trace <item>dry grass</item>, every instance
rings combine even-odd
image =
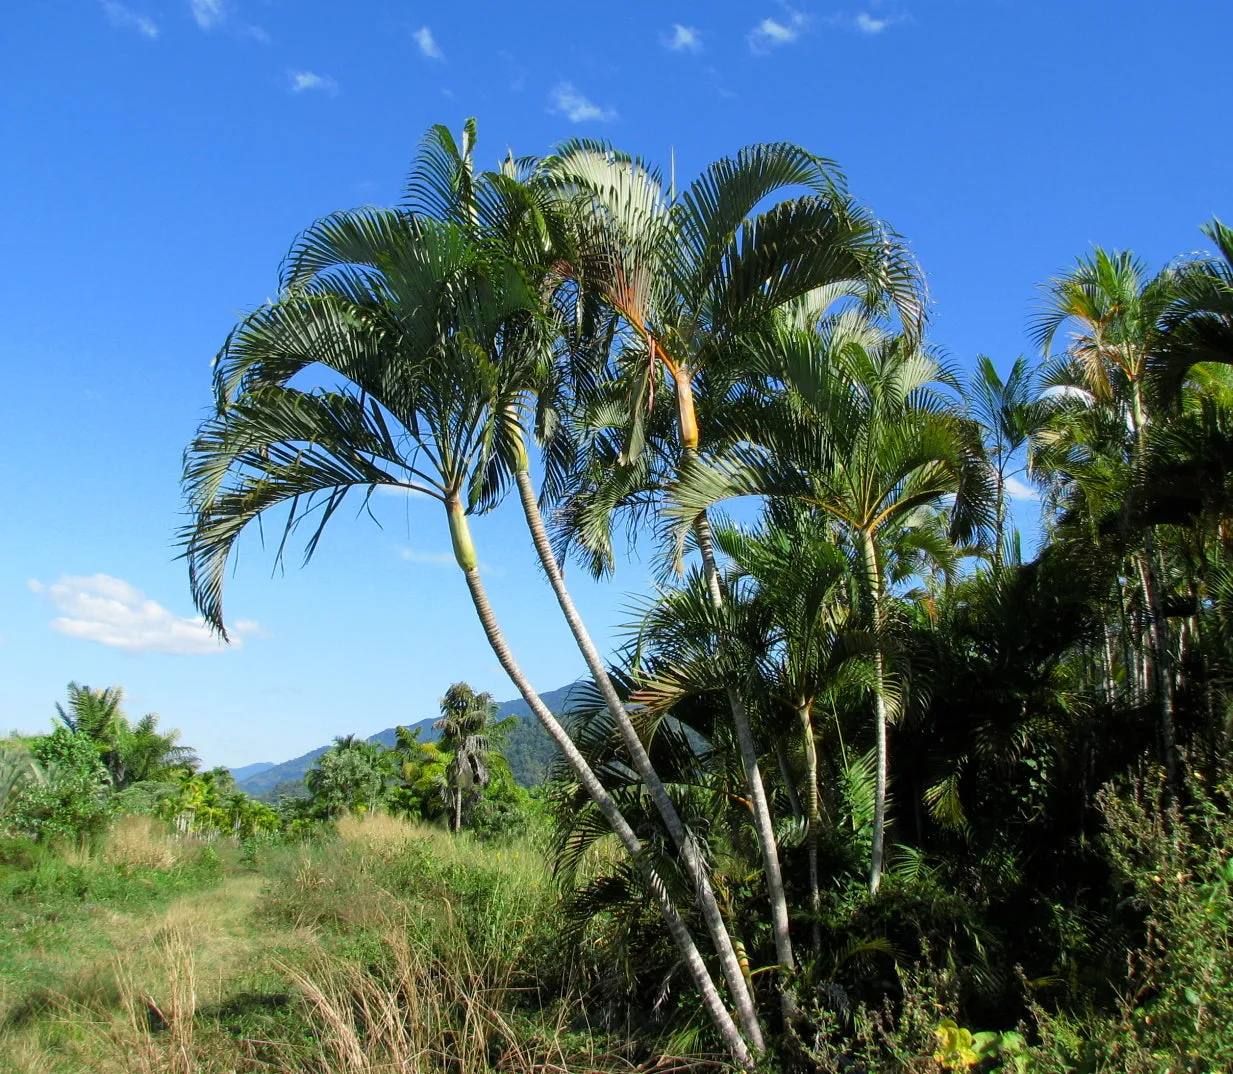
[[[117,918],[110,953],[83,963],[28,1024],[0,1029],[0,1071],[28,1074],[431,1074],[615,1072],[637,1070],[621,1043],[589,1032],[584,1008],[559,984],[541,994],[539,951],[554,935],[555,897],[543,862],[531,846],[498,849],[392,818],[373,816],[341,822],[338,844],[303,849],[274,869],[268,882],[249,873],[230,876],[223,885],[191,893],[139,924]],[[155,827],[126,823],[101,852],[114,864],[172,860],[177,846]],[[699,1065],[684,1062],[659,1069],[684,1070]]]
[[[179,848],[169,837],[164,825],[147,816],[130,816],[118,820],[103,845],[101,856],[104,862],[124,868],[172,869],[180,860]]]

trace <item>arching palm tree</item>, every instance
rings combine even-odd
[[[513,266],[490,257],[456,224],[426,219],[396,210],[370,210],[327,217],[305,233],[284,266],[284,295],[243,321],[232,334],[216,368],[217,415],[205,423],[186,455],[186,487],[194,519],[183,533],[195,600],[209,623],[224,632],[221,598],[225,561],[244,526],[274,506],[288,506],[283,542],[303,520],[314,521],[306,551],[311,556],[330,517],[352,490],[389,486],[417,491],[443,505],[456,561],[497,659],[567,759],[644,876],[717,1028],[737,1061],[746,1064],[750,1056],[661,878],[640,852],[641,843],[602,784],[521,671],[498,624],[481,577],[467,515],[496,501],[509,475],[515,445],[504,420],[522,387],[524,371],[506,355],[512,341],[525,339],[534,350],[538,304]],[[288,380],[313,367],[342,388],[310,390],[289,387]]]
[[[682,819],[610,677],[604,661],[570,595],[541,511],[532,476],[528,442],[539,445],[545,473],[542,497],[551,503],[560,492],[576,451],[569,414],[578,410],[580,397],[594,396],[596,369],[590,339],[602,314],[578,278],[588,251],[580,241],[572,206],[560,197],[561,183],[554,167],[542,161],[507,159],[500,171],[477,173],[472,159],[477,135],[474,120],[467,120],[459,143],[445,127],[434,127],[425,138],[405,196],[416,213],[460,225],[474,241],[498,247],[549,306],[557,336],[556,347],[527,363],[522,355],[514,356],[522,375],[520,392],[513,392],[501,417],[503,433],[510,443],[513,478],[538,557],[603,702],[684,863],[717,954],[744,1034],[756,1051],[764,1048],[762,1030],[743,968],[713,890],[708,866],[699,843]]]
[[[499,753],[503,741],[517,721],[515,715],[499,721],[495,719],[497,705],[489,693],[476,694],[467,683],[454,683],[447,691],[440,704],[442,716],[433,725],[440,733],[440,747],[453,754],[445,772],[452,806],[452,828],[456,835],[460,831],[465,801],[487,786],[491,778],[489,768],[491,756]]]
[[[850,199],[833,164],[790,144],[755,145],[712,165],[677,198],[648,164],[594,141],[568,143],[548,164],[578,225],[578,254],[570,276],[579,288],[599,295],[613,315],[595,325],[612,355],[624,443],[603,492],[586,485],[571,511],[572,535],[601,567],[611,561],[610,531],[613,508],[624,503],[644,513],[664,486],[647,488],[647,477],[670,481],[699,455],[722,444],[735,390],[748,383],[742,345],[766,330],[785,306],[811,296],[857,295],[872,309],[893,300],[906,323],[915,330],[922,314],[915,267],[893,234]],[[728,697],[762,850],[779,964],[788,973],[794,965],[786,902],[771,813],[744,704],[734,687]],[[675,434],[654,446],[662,457],[648,469],[646,455],[656,395],[669,392],[675,397]],[[691,520],[713,602],[724,601],[708,518],[703,510]],[[760,205],[789,191],[804,191],[758,212]]]
[[[887,602],[896,587],[931,561],[944,566],[954,558],[951,538],[965,538],[990,520],[991,494],[975,431],[948,406],[944,390],[957,388],[953,376],[910,340],[888,335],[858,315],[842,315],[827,323],[820,334],[788,329],[760,353],[760,359],[786,390],[750,437],[755,442],[687,470],[674,493],[681,532],[708,506],[734,496],[753,495],[794,499],[813,507],[841,533],[859,582],[867,628],[874,634],[874,688],[877,765],[870,890],[877,892],[883,871],[890,725],[898,695],[886,664]],[[939,513],[953,497],[949,535]]]

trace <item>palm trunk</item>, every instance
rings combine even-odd
[[[453,824],[453,831],[456,836],[461,830],[462,809],[462,793],[461,788],[455,788],[454,797]]]
[[[803,732],[807,775],[807,843],[813,949],[816,957],[821,952],[821,939],[820,918],[821,905],[818,866],[818,850],[820,822],[817,750],[811,715],[811,704],[806,702],[801,704],[798,710]]]
[[[463,571],[473,604],[490,645],[500,664],[573,769],[582,785],[630,856],[655,900],[711,1019],[736,1064],[745,1069],[752,1068],[752,1056],[746,1043],[726,1007],[684,921],[675,907],[663,880],[643,853],[642,845],[608,792],[567,733],[533,688],[516,662],[496,619],[478,571],[478,563],[461,503],[452,498],[446,505],[456,558]]]
[[[871,615],[876,638],[874,655],[875,665],[875,708],[876,776],[869,890],[871,894],[876,894],[880,886],[884,865],[884,844],[888,774],[888,719],[885,698],[885,669],[881,635],[881,576],[872,534],[863,532],[862,536],[871,604]]]
[[[735,686],[729,685],[726,691],[736,733],[737,743],[752,801],[754,822],[762,854],[771,908],[771,921],[778,962],[784,979],[793,971],[795,964],[790,936],[788,908],[772,818],[757,756],[757,751],[744,702]],[[695,522],[695,531],[712,602],[717,607],[723,607],[724,600],[709,522],[704,511]],[[781,993],[785,1013],[795,1013],[795,1003],[786,989]]]
[[[538,555],[562,611],[609,713],[619,729],[633,764],[647,789],[673,841],[684,859],[704,919],[740,1020],[743,1032],[756,1051],[763,1051],[765,1045],[754,1002],[725,921],[717,902],[706,865],[695,838],[683,822],[652,762],[640,737],[611,680],[604,662],[570,596],[549,539],[528,470],[520,466],[515,474],[525,517]]]

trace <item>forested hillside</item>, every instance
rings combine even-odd
[[[523,698],[499,703],[498,717],[518,716],[518,723],[510,735],[504,751],[513,775],[519,785],[529,788],[541,782],[558,753],[551,739],[534,717]],[[313,763],[329,748],[322,746],[297,758],[267,767],[247,777],[239,776],[243,769],[234,771],[239,789],[252,796],[265,799],[276,797],[276,788],[281,784],[300,783]],[[552,711],[559,714],[566,712],[573,686],[566,686],[540,695]],[[413,731],[418,730],[421,742],[435,742],[438,733],[432,728],[436,717],[428,717],[407,725]],[[393,748],[396,738],[396,728],[391,727],[370,736],[366,741]]]

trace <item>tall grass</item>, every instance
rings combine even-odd
[[[143,918],[108,912],[94,917],[95,943],[37,1002],[6,1003],[0,1031],[0,1070],[31,1074],[96,1071],[100,1074],[258,1074],[468,1074],[478,1072],[681,1070],[701,1065],[682,1061],[661,1062],[627,1042],[594,1031],[576,986],[575,958],[560,917],[560,900],[542,857],[530,842],[494,846],[381,815],[341,820],[336,839],[264,853],[261,878],[238,868],[238,851],[224,851],[230,871],[222,886],[203,885]],[[174,877],[199,852],[150,824],[129,820],[89,857],[60,867],[124,878],[131,884],[147,885],[161,872]]]

